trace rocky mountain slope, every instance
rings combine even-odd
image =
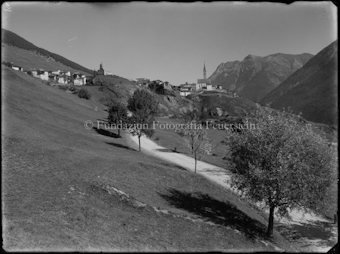
[[[209,78],[209,79],[213,85],[222,85],[223,88],[234,90],[239,94],[255,102],[259,101],[293,73],[304,65],[313,55],[307,53],[296,55],[283,54],[279,53],[264,57],[249,55],[241,61],[237,61],[222,63],[218,66],[214,73]]]
[[[303,117],[310,121],[332,125],[337,125],[337,81],[338,73],[337,68],[338,42],[337,40],[322,50],[300,69],[288,78],[273,91],[261,100],[261,104],[267,104],[276,109],[290,108],[292,112],[297,113],[301,112]]]

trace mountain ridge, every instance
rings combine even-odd
[[[3,28],[2,28],[1,32],[2,38],[2,43],[4,43],[8,45],[31,51],[35,51],[40,54],[44,56],[53,58],[54,60],[74,69],[82,71],[92,75],[93,71],[78,64],[64,57],[57,54],[36,46],[22,37],[13,32],[10,31]]]
[[[210,82],[214,85],[220,85],[227,89],[234,90],[241,95],[255,102],[259,102],[262,98],[276,87],[289,76],[304,65],[313,55],[308,53],[304,53],[296,55],[290,54],[276,53],[264,57],[251,54],[247,55],[242,61],[237,60],[223,63],[220,64],[215,71],[209,78]]]
[[[306,63],[302,68],[298,70],[289,77],[260,101],[261,105],[267,105],[267,104],[276,109],[281,109],[289,107],[295,113],[301,112],[303,117],[311,121],[333,125],[337,123],[336,115],[337,101],[336,95],[337,95],[336,89],[337,87],[337,62],[338,42],[337,40],[332,43],[323,49]]]

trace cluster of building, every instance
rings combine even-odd
[[[205,65],[204,63],[203,74],[203,79],[199,79],[198,78],[197,83],[193,83],[189,84],[189,83],[182,84],[176,88],[179,90],[181,96],[186,96],[190,94],[196,93],[198,92],[207,90],[207,91],[211,90],[215,90],[217,89],[222,90],[222,86],[220,85],[215,86],[211,84],[209,80],[206,77],[206,70]]]
[[[173,86],[167,81],[164,82],[160,80],[152,80],[144,78],[137,78],[135,82],[138,85],[142,87],[153,88],[156,86],[161,87],[168,90],[178,90],[181,96],[185,96],[198,93],[202,91],[222,90],[223,89],[221,85],[214,86],[210,82],[206,77],[206,69],[204,63],[203,74],[203,79],[198,79],[196,83],[188,83],[182,84],[178,86]],[[70,71],[46,71],[42,69],[37,70],[33,70],[25,71],[22,67],[13,65],[13,63],[3,62],[3,64],[8,66],[15,70],[21,71],[38,78],[48,81],[56,83],[64,84],[85,85],[92,80],[93,76],[87,76],[78,72],[71,73]],[[111,75],[111,72],[105,72],[101,63],[98,71],[94,73],[94,76],[101,75]],[[233,97],[237,96],[235,92],[228,91]]]
[[[168,90],[172,90],[172,85],[167,81],[164,82],[160,80],[155,80],[151,81],[150,79],[142,78],[137,78],[136,84],[142,87],[152,87],[153,85],[157,85],[163,87],[163,88]]]
[[[61,70],[55,71],[34,70],[26,72],[35,77],[48,81],[63,84],[69,84],[73,83],[75,85],[86,85],[87,78],[85,75],[78,72],[71,73],[70,71],[59,71]]]
[[[182,84],[178,86],[173,86],[168,82],[166,81],[164,82],[160,80],[155,80],[151,81],[150,79],[142,78],[137,78],[135,82],[140,86],[143,87],[147,87],[151,88],[153,84],[155,84],[161,86],[165,89],[179,91],[180,95],[185,97],[186,96],[191,94],[195,94],[204,91],[221,90],[223,89],[221,85],[212,85],[210,81],[206,78],[206,68],[204,63],[203,74],[203,79],[199,79],[198,78],[197,83],[188,83]],[[227,90],[228,94],[233,97],[237,97],[236,93],[231,91]]]
[[[24,68],[14,65],[11,61],[11,63],[7,62],[3,62],[3,64],[10,67],[15,70],[24,72],[25,73],[34,77],[39,78],[43,80],[55,83],[64,84],[72,84],[81,86],[87,84],[87,80],[91,79],[93,77],[91,76],[87,76],[78,72],[71,73],[70,71],[63,71],[59,70],[55,71],[46,71],[42,69],[40,69],[24,70]]]

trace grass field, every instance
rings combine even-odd
[[[266,239],[264,234],[267,221],[246,203],[240,200],[232,193],[191,172],[141,153],[128,146],[124,138],[119,138],[108,130],[94,128],[90,130],[84,129],[84,121],[91,120],[96,125],[96,121],[105,119],[107,113],[104,106],[98,104],[98,111],[93,110],[94,101],[81,99],[56,87],[51,87],[32,77],[2,66],[2,160],[3,248],[8,251],[65,251],[69,250],[78,251],[86,250],[99,251],[272,251],[275,245],[289,252],[295,248],[276,232],[273,239]],[[136,200],[146,205],[137,206],[130,200]],[[157,209],[168,211],[161,214]],[[126,193],[130,198],[126,198],[121,192]],[[119,191],[112,192],[114,188]]]

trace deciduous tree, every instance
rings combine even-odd
[[[241,191],[243,195],[256,202],[263,202],[269,209],[269,219],[267,235],[273,235],[274,213],[277,208],[278,215],[288,215],[288,209],[297,208],[311,209],[317,211],[328,196],[329,188],[336,179],[335,175],[334,154],[328,145],[327,141],[314,131],[311,125],[303,125],[298,121],[297,117],[285,112],[277,112],[270,109],[258,107],[251,121],[256,124],[256,128],[244,128],[241,133],[229,132],[226,142],[228,150],[229,169],[233,172],[231,179],[232,186]]]
[[[108,110],[108,120],[109,124],[114,124],[118,127],[120,123],[122,126],[127,123],[128,118],[127,114],[127,110],[126,106],[119,102],[115,100],[111,100],[110,103]],[[120,133],[120,128],[118,128],[118,133],[119,137],[121,136]]]
[[[185,142],[185,145],[189,148],[191,152],[194,156],[195,162],[195,174],[197,171],[197,155],[200,154],[208,154],[211,152],[212,148],[211,142],[208,138],[207,134],[207,130],[204,128],[202,128],[202,125],[198,124],[197,125],[193,122],[187,122],[181,129],[177,129],[176,132],[182,137]]]
[[[129,119],[129,123],[133,124],[133,128],[129,129],[132,135],[137,135],[139,142],[139,151],[141,151],[141,143],[140,139],[143,134],[149,137],[153,136],[154,130],[152,129],[154,118],[158,112],[158,102],[153,95],[146,91],[147,90],[143,90],[137,89],[134,93],[132,97],[128,101],[128,108],[130,112],[131,110],[132,115]]]

